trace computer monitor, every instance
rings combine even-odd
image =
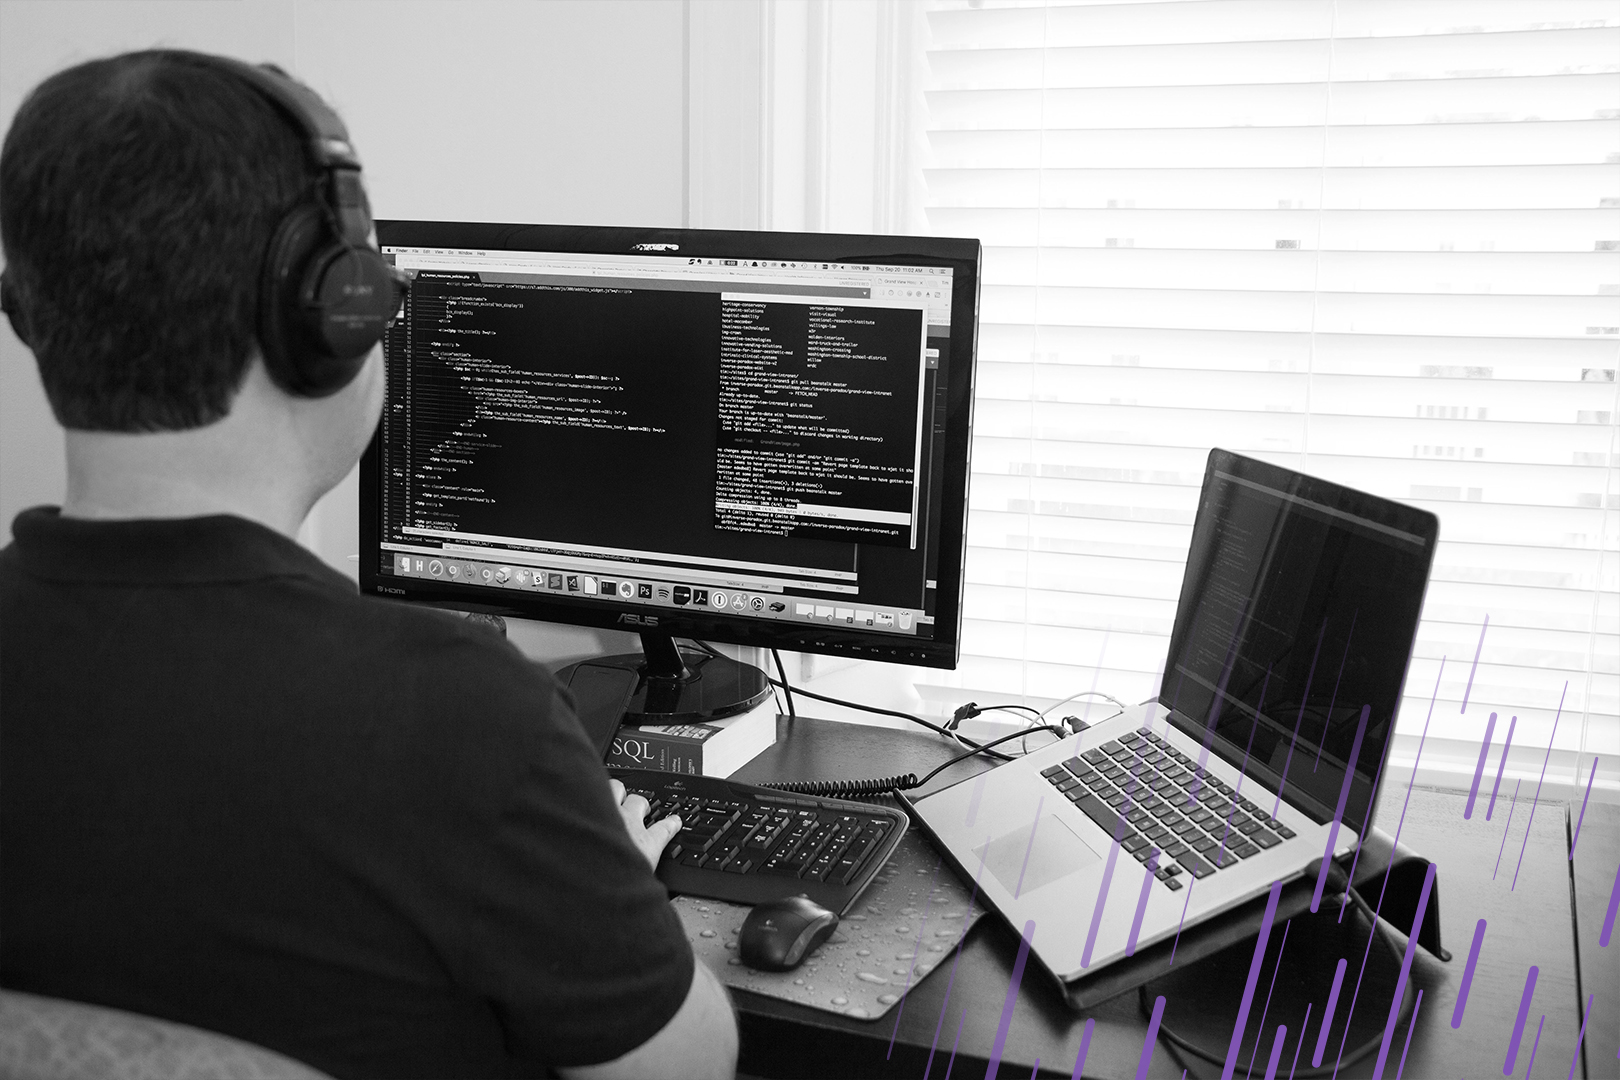
[[[685,723],[746,710],[770,694],[759,668],[676,648],[675,637],[954,668],[959,652],[980,256],[978,241],[936,238],[400,221],[377,222],[381,252],[413,281],[404,309],[385,337],[388,400],[361,470],[361,586],[367,593],[499,614],[639,632],[644,652],[589,663],[634,667],[639,685],[629,711],[638,723]]]

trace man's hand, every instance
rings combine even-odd
[[[643,823],[650,806],[645,798],[636,794],[627,794],[624,784],[617,779],[609,779],[609,785],[631,839],[655,870],[662,851],[682,827],[679,815],[672,814],[649,826]]]

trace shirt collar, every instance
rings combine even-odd
[[[155,519],[91,520],[62,517],[57,507],[39,507],[23,511],[13,522],[14,551],[24,572],[39,578],[67,582],[122,584],[194,584],[240,582],[292,576],[353,590],[354,583],[293,540],[257,523],[231,515]]]

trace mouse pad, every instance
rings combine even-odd
[[[677,897],[673,902],[696,954],[727,985],[798,1004],[861,1019],[877,1019],[935,967],[947,966],[959,941],[985,911],[966,885],[917,830],[908,831],[883,869],[856,902],[832,936],[792,972],[763,972],[744,966],[737,953],[738,933],[750,907],[691,897]]]

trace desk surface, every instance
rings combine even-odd
[[[1478,812],[1465,822],[1462,795],[1408,787],[1409,777],[1395,776],[1387,787],[1376,818],[1381,828],[1436,863],[1442,939],[1455,958],[1447,964],[1418,948],[1411,977],[1422,993],[1403,1075],[1422,1077],[1502,1075],[1531,964],[1539,969],[1512,1075],[1567,1078],[1587,993],[1596,993],[1592,960],[1579,1005],[1566,811],[1563,804],[1500,800],[1489,822]],[[741,1072],[760,1076],[887,1075],[914,1077],[983,1076],[996,1045],[1019,939],[1002,921],[991,915],[970,933],[954,963],[944,963],[879,1022],[863,1022],[739,993],[743,1035]],[[1072,1075],[1087,1018],[1096,1022],[1084,1069],[1086,1076],[1138,1076],[1148,1024],[1131,993],[1082,1014],[1069,1011],[1051,978],[1031,961],[1020,982],[1001,1054],[1002,1076]],[[932,768],[957,749],[931,735],[807,719],[779,720],[779,742],[735,775],[740,780],[856,778]],[[1614,874],[1620,816],[1589,809],[1578,851],[1595,879]],[[1179,1061],[1162,1040],[1155,1045],[1146,1076],[1174,1078],[1219,1075],[1220,1067],[1192,1057]],[[1615,1051],[1616,1032],[1588,1025],[1590,1076],[1620,1075],[1602,1062]],[[1485,935],[1458,1027],[1452,1022],[1477,921],[1486,920]],[[936,789],[988,767],[976,758],[954,766],[929,786]],[[1359,951],[1350,960],[1341,1010],[1350,1007],[1351,982],[1360,964]],[[1338,1072],[1345,1077],[1371,1076],[1374,1056]],[[1575,913],[1587,921],[1604,917],[1590,898]],[[1401,1045],[1396,1045],[1385,1074],[1395,1077]],[[1354,1005],[1388,1012],[1388,999]],[[1404,1024],[1395,1031],[1397,1044],[1407,1041]]]

